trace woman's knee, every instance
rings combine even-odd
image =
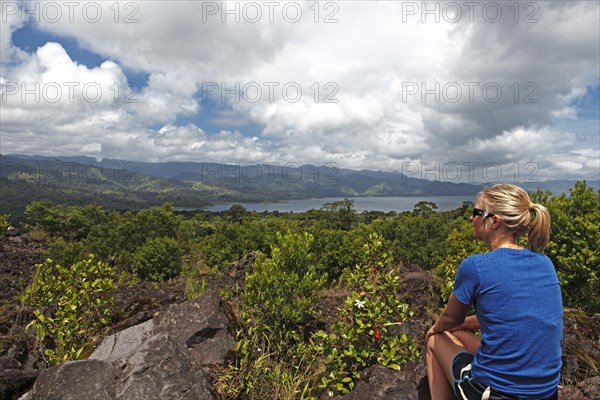
[[[430,336],[429,337],[426,344],[428,351],[433,351],[435,347],[441,340],[442,333],[438,333]]]

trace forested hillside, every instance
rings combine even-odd
[[[486,250],[472,239],[469,201],[454,211],[438,212],[432,203],[418,202],[411,213],[356,212],[350,199],[307,212],[290,214],[249,212],[239,205],[221,213],[201,212],[177,212],[171,203],[138,211],[108,211],[99,205],[74,206],[48,202],[33,202],[25,208],[28,236],[45,242],[45,263],[39,264],[31,279],[23,283],[21,300],[33,322],[22,333],[35,343],[40,359],[49,365],[86,356],[85,346],[123,318],[114,312],[115,294],[142,285],[182,284],[186,298],[193,299],[209,289],[217,289],[240,321],[237,352],[229,365],[220,370],[213,388],[226,399],[316,398],[322,390],[341,394],[352,390],[362,369],[375,364],[398,370],[409,360],[419,358],[425,327],[439,310],[412,303],[400,291],[400,283],[409,271],[421,271],[441,283],[439,287],[421,295],[437,298],[441,307],[448,295],[458,263],[469,254]],[[548,207],[553,217],[551,241],[545,253],[553,260],[561,282],[565,306],[591,315],[600,312],[600,193],[578,181],[567,196],[538,191],[531,196]],[[588,358],[567,374],[570,383],[598,374],[598,361]],[[229,267],[240,259],[246,259],[247,269],[231,283],[233,275]],[[0,218],[0,228],[5,229],[10,225],[6,215]],[[282,396],[283,387],[296,395]],[[232,284],[222,286],[216,284],[225,280]],[[399,328],[404,324],[411,327],[408,331]]]
[[[68,205],[82,206],[88,204],[100,205],[106,210],[137,210],[159,206],[165,202],[172,202],[176,208],[202,209],[217,203],[238,202],[267,202],[314,198],[374,196],[378,197],[459,195],[472,197],[485,185],[477,182],[462,183],[447,181],[430,180],[424,178],[435,178],[436,174],[422,170],[420,166],[411,164],[406,173],[378,171],[341,169],[332,163],[323,165],[229,164],[198,162],[174,162],[154,163],[107,159],[99,161],[89,157],[70,157],[54,158],[38,156],[12,156],[0,155],[0,214],[11,214],[13,220],[23,220],[25,206],[34,201],[48,201]],[[538,182],[534,179],[525,179],[521,186],[534,192],[538,187],[556,193],[568,190],[574,181],[550,181]],[[518,182],[526,177],[515,176],[514,172],[507,177]],[[591,181],[587,185],[598,190],[599,181]]]

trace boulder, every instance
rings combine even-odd
[[[107,337],[97,346],[95,351],[90,355],[89,359],[105,360],[110,361],[118,360],[126,356],[133,351],[136,351],[139,346],[149,339],[155,334],[154,329],[155,327],[154,320],[149,320],[145,322],[116,333]]]
[[[109,400],[115,398],[115,389],[112,384],[117,378],[118,370],[110,363],[98,360],[85,360],[81,361],[69,361],[44,371],[38,376],[31,393],[31,400],[53,399],[70,400],[80,400],[85,393],[85,399],[94,400]]]
[[[586,380],[578,384],[577,387],[587,398],[592,399],[600,399],[600,376],[596,376]]]
[[[561,400],[591,400],[583,394],[578,388],[574,387],[565,387],[563,388],[559,388],[559,394],[558,398]]]
[[[23,370],[21,363],[12,357],[4,356],[0,358],[0,399],[9,399],[13,398],[23,391],[30,387],[37,377],[37,371],[27,371]]]
[[[20,231],[19,229],[12,226],[9,226],[4,233],[7,237],[19,236],[20,235]]]
[[[360,377],[354,390],[346,395],[330,398],[336,400],[417,400],[425,397],[429,399],[429,393],[427,385],[423,386],[421,382],[422,378],[426,370],[425,363],[421,360],[410,360],[399,372],[379,365],[367,368],[362,372]],[[321,399],[329,398],[325,392]]]
[[[41,372],[32,389],[23,399],[81,399],[84,393],[87,400],[114,399],[130,400],[139,399],[174,399],[217,400],[203,369],[205,365],[223,364],[229,351],[235,348],[235,342],[228,329],[231,317],[215,291],[209,291],[196,300],[170,306],[166,311],[152,319],[106,337],[87,360],[68,362]]]
[[[229,351],[233,350],[237,344],[228,330],[230,318],[217,293],[213,291],[209,291],[196,300],[170,306],[166,311],[157,317],[156,333],[167,333],[179,338],[190,350],[200,364],[222,364]]]
[[[114,360],[123,357],[154,336],[160,334],[166,334],[177,338],[184,343],[200,365],[215,364],[222,364],[229,351],[235,348],[235,341],[228,329],[230,317],[228,312],[222,303],[217,293],[212,290],[195,300],[173,305],[153,319],[127,329],[105,338],[91,355],[89,359]]]
[[[115,389],[116,399],[127,400],[136,400],[140,399],[151,400],[173,399],[206,400],[217,400],[206,377],[197,363],[184,344],[176,338],[167,334],[153,336],[125,358],[114,362],[119,367],[120,375],[114,385]]]

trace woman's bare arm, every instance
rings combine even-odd
[[[459,301],[457,297],[452,293],[450,296],[448,303],[436,322],[429,330],[426,336],[426,341],[432,334],[442,333],[445,331],[451,331],[461,326],[465,321],[466,314],[468,310],[468,305],[465,305]]]
[[[467,317],[466,317],[464,321],[460,326],[451,329],[448,331],[452,332],[460,330],[467,330],[471,331],[480,329],[480,325],[476,315],[472,315]]]

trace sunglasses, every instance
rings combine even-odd
[[[492,213],[490,213],[482,209],[476,208],[474,206],[472,213],[472,215],[473,217],[478,216],[483,216],[483,218],[484,218],[495,215]]]

